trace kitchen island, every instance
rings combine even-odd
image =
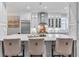
[[[45,34],[45,36],[44,37],[40,37],[40,35],[38,34],[14,34],[12,35],[7,35],[3,37],[0,41],[3,42],[4,39],[15,39],[20,38],[22,42],[22,43],[24,46],[24,52],[26,53],[23,53],[25,57],[29,57],[28,47],[28,43],[29,39],[44,39],[46,47],[46,55],[44,56],[49,57],[50,57],[54,56],[57,54],[53,52],[55,51],[52,52],[52,49],[55,49],[55,43],[57,38],[68,38],[73,39],[74,43],[76,40],[76,38],[74,37],[62,34]],[[72,56],[74,56],[75,51],[74,50],[75,46],[74,48],[75,45],[73,43],[73,51]],[[3,51],[3,47],[2,45],[2,49]],[[55,55],[54,55],[54,54],[55,54]]]

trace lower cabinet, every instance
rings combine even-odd
[[[2,42],[0,40],[0,57],[2,57]]]

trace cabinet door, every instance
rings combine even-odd
[[[61,32],[67,32],[68,30],[68,19],[66,18],[61,18],[61,29],[60,27]]]

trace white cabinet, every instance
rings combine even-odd
[[[68,18],[67,17],[63,17],[62,19],[61,17],[61,25],[60,32],[64,33],[65,31],[65,33],[68,32]]]
[[[31,18],[31,22],[30,20],[31,24],[30,25],[31,29],[31,33],[37,33],[37,32],[38,28],[37,30],[38,26],[38,22],[39,22],[38,18],[38,14],[36,13],[32,13]]]
[[[2,39],[4,35],[8,34],[7,33],[7,13],[6,8],[5,8],[3,3],[0,3],[0,39]]]
[[[51,33],[67,33],[69,29],[68,28],[68,18],[66,16],[62,17],[64,16],[58,17],[54,16],[54,17],[48,19],[49,21],[49,27],[48,25],[49,29],[48,32]]]
[[[7,36],[7,13],[3,3],[1,1],[0,4],[0,40],[2,40],[2,39],[6,34]],[[0,42],[0,57],[2,57],[2,42]]]

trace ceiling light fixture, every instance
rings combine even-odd
[[[44,9],[47,9],[47,6],[45,6]]]
[[[67,8],[69,7],[64,7],[65,10],[69,9]]]
[[[50,18],[52,16],[47,16]]]
[[[42,2],[39,3],[40,7],[40,11],[46,11],[47,10],[47,6],[44,6]]]
[[[29,10],[30,8],[30,6],[25,7]]]
[[[53,15],[52,17],[54,17]]]

